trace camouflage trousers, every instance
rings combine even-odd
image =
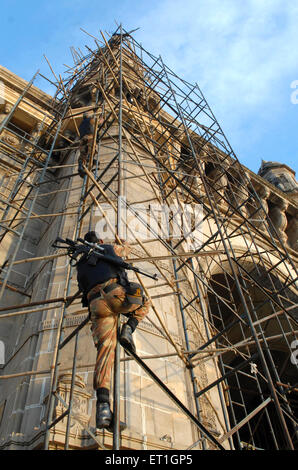
[[[149,310],[149,301],[146,299],[143,305],[135,304],[131,304],[127,302],[125,289],[120,285],[106,294],[102,289],[112,283],[117,282],[117,279],[111,279],[103,284],[99,284],[92,289],[88,294],[89,297],[95,293],[100,292],[101,296],[92,300],[89,305],[90,311],[91,327],[94,343],[97,349],[97,354],[93,384],[95,390],[101,387],[110,389],[111,375],[114,363],[115,351],[117,339],[117,324],[118,316],[122,313],[124,314],[132,312],[132,317],[136,318],[139,322],[146,316]]]

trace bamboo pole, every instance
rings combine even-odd
[[[56,217],[60,216],[73,215],[77,213],[75,212],[58,212],[60,213],[45,214],[35,215],[28,217],[29,220],[30,219],[40,218],[51,217]],[[3,221],[0,222],[5,223],[13,221],[17,221],[26,220],[27,218],[27,217],[16,217],[18,218],[7,219]]]
[[[60,257],[65,256],[68,254],[66,253],[60,253],[60,254],[44,256],[32,258],[28,258],[16,261],[11,264],[14,265],[18,265],[24,263],[39,261],[51,260]]]
[[[69,113],[73,123],[74,123],[74,125],[77,135],[80,136],[80,135],[77,125],[76,121],[73,116],[72,111],[72,109],[69,105]],[[67,96],[65,88],[60,74],[59,75],[61,82],[63,88],[64,94],[67,100]]]
[[[44,56],[48,64],[50,69],[54,76],[58,84],[60,83],[60,82],[55,73],[50,63],[45,54],[44,55]],[[58,89],[60,88],[58,87],[57,87]]]
[[[211,251],[202,252],[198,253],[192,252],[181,253],[173,255],[169,255],[151,256],[139,258],[130,258],[130,262],[146,262],[163,260],[180,259],[186,257],[188,258],[193,257],[203,257],[214,256],[220,254],[226,254],[222,251],[210,250]]]
[[[26,296],[30,298],[31,296],[28,294],[14,287],[9,285],[10,284],[6,284],[5,288],[24,296]],[[0,281],[0,285],[4,284],[2,283],[4,282]]]
[[[67,302],[76,297],[79,298],[78,295],[78,291],[76,294],[65,297],[59,297],[52,299],[37,301],[25,304],[19,304],[11,306],[3,307],[0,308],[0,312],[22,308],[25,308],[40,305],[44,305],[56,302]],[[0,314],[0,320],[2,316]]]
[[[0,375],[0,379],[5,379],[23,376],[28,375],[34,375],[50,373],[52,369],[44,369],[46,370],[34,371],[28,371],[11,374],[4,375]],[[173,357],[178,356],[178,352],[172,352],[174,353],[169,353],[150,355],[139,356],[141,360],[163,359],[169,357]],[[209,350],[210,354],[217,353],[221,351],[229,350],[231,348],[217,348],[215,349]],[[95,367],[95,362],[90,364],[78,364],[76,368],[82,368]],[[127,362],[135,359],[130,356],[125,356],[127,357],[120,358],[120,362]],[[183,351],[182,349],[181,353],[187,355],[193,353],[197,351]],[[71,366],[66,368],[61,368],[59,372],[63,372],[71,369]],[[205,353],[207,351],[200,351],[201,353]]]
[[[88,166],[89,170],[91,171],[93,165],[93,161],[96,144],[97,131],[98,127],[99,121],[98,117],[96,117],[93,134],[92,142],[91,153],[89,157]],[[85,189],[86,194],[88,193],[89,183],[89,177],[87,177],[87,179]],[[82,209],[83,214],[85,210],[86,199],[84,199]],[[79,230],[81,233],[81,231],[83,224],[83,217],[80,222],[80,226]]]
[[[5,314],[0,315],[0,319],[13,317],[16,316],[29,314],[39,312],[46,310],[48,311],[49,310],[53,309],[60,308],[59,305],[54,305],[56,306],[52,306],[48,307],[48,306],[42,308],[27,310]],[[80,309],[80,312],[86,311],[86,309]],[[73,304],[71,305],[75,305],[77,304]]]

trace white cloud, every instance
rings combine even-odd
[[[291,83],[298,78],[298,3],[291,0],[164,0],[157,2],[153,2],[144,16],[134,17],[133,12],[129,20],[131,27],[141,26],[135,38],[150,52],[156,55],[161,55],[165,63],[179,76],[190,82],[198,82],[208,102],[227,135],[232,138],[232,146],[238,148],[241,153],[239,157],[242,162],[256,171],[262,158],[289,160],[295,165],[295,136],[289,135],[292,147],[287,150],[291,153],[286,155],[276,133],[280,123],[285,120],[294,127],[291,121],[295,116],[290,99],[293,91],[290,87]],[[270,144],[262,145],[270,133],[276,140],[276,155],[271,154]],[[284,127],[281,135],[284,139],[286,131]]]
[[[140,23],[145,26],[140,33],[142,43],[157,54],[161,54],[165,61],[177,74],[190,81],[197,81],[210,101],[215,102],[222,113],[233,111],[235,120],[240,112],[245,114],[259,112],[268,113],[268,104],[278,106],[285,79],[288,87],[298,74],[298,31],[297,27],[298,5],[293,2],[285,0],[185,0],[166,0],[152,9]]]

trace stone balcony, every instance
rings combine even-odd
[[[293,176],[295,172],[285,165],[279,164],[279,167],[286,167],[292,174],[291,186],[288,191],[283,190],[272,182],[242,166],[241,171],[231,170],[227,163],[226,173],[220,164],[216,165],[212,164],[212,170],[208,172],[206,176],[212,188],[210,192],[211,198],[222,208],[226,207],[229,201],[239,211],[260,231],[267,233],[267,224],[273,237],[283,243],[288,250],[298,252],[298,185]],[[259,203],[251,202],[249,197],[253,190],[256,192]],[[279,178],[275,178],[275,183],[279,182]],[[237,210],[233,216],[237,218]],[[241,177],[238,173],[242,173]],[[281,186],[284,188],[288,186]]]

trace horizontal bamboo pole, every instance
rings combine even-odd
[[[147,289],[154,289],[166,286],[168,286],[168,283],[166,282],[164,282],[160,284],[157,284],[146,286]],[[185,278],[179,278],[181,279],[173,280],[172,279],[173,286],[176,283],[187,281],[187,279]]]
[[[28,310],[24,310],[7,314],[4,314],[0,315],[0,319],[12,317],[16,316],[29,314],[39,312],[46,310],[57,309],[55,308],[60,308],[60,307],[56,305],[54,306],[49,306],[41,308]],[[86,309],[80,309],[80,312],[84,312],[87,311],[87,307]],[[76,304],[72,304],[72,306],[74,305],[78,305]]]
[[[179,290],[177,291],[176,291],[160,294],[155,295],[151,296],[151,299],[163,298],[164,297],[175,295],[181,294],[181,291]]]
[[[296,392],[298,392],[298,388],[294,386],[293,386],[290,384],[285,384],[281,382],[276,382],[277,385],[280,386],[290,389],[291,390],[287,393]]]
[[[293,330],[295,331],[290,331],[278,334],[279,335],[270,336],[263,339],[264,338],[259,337],[260,335],[260,333],[258,333],[258,338],[260,342],[269,341],[273,341],[277,339],[284,339],[284,336],[289,336],[293,335],[298,334],[298,330]],[[251,339],[253,338],[251,337],[240,342],[235,345],[235,349],[237,348],[241,348],[256,344],[255,343],[255,340]]]
[[[198,257],[211,256],[221,254],[226,254],[222,251],[215,251],[217,250],[211,251],[212,250],[209,251],[197,253],[193,252],[180,253],[182,254],[169,255],[153,256],[141,258],[130,258],[129,260],[130,262],[134,262],[141,261],[139,262],[151,261],[166,260],[177,259],[187,257],[187,258],[194,257]]]
[[[31,297],[30,295],[14,287],[7,284],[6,284],[5,288],[24,296]],[[3,285],[3,281],[0,281],[0,285]]]
[[[12,374],[0,376],[0,379],[8,379],[20,377],[26,376],[39,375],[46,374],[50,373],[50,370],[42,370],[40,371],[36,371],[24,372]]]
[[[82,186],[78,186],[76,187],[70,188],[58,190],[52,191],[48,193],[44,193],[37,196],[38,198],[43,197],[51,196],[51,195],[60,193],[64,192],[63,193],[74,191],[82,188],[80,187]],[[23,197],[22,199],[16,199],[15,202],[17,202],[22,201]],[[34,197],[30,197],[26,200],[32,200],[33,198]]]
[[[78,214],[75,212],[60,212],[58,213],[46,214],[36,215],[28,217],[20,217],[9,219],[7,219],[3,221],[0,222],[5,223],[13,221],[19,221],[29,219],[39,218],[54,217],[70,215]]]
[[[287,311],[291,310],[295,308],[297,308],[298,304],[297,303],[293,305],[288,307],[285,307],[284,310],[280,310],[275,312],[272,314],[254,322],[253,323],[254,326],[258,324],[260,324],[264,322],[275,318],[280,315],[285,313],[285,309]]]
[[[66,254],[68,253],[62,253],[60,254],[53,255],[49,255],[38,257],[32,258],[28,258],[21,260],[16,261],[11,264],[13,265],[17,265],[19,264],[31,262],[45,260],[49,260],[64,256],[68,255]]]
[[[70,300],[75,296],[73,295],[69,296],[56,298],[54,299],[44,300],[32,302],[27,304],[23,304],[15,305],[7,307],[2,307],[0,308],[0,312],[22,308],[33,307],[33,306],[44,305],[56,302],[66,302]],[[0,314],[0,320],[2,316]]]
[[[14,374],[0,375],[0,379],[4,379],[15,378],[23,376],[36,375],[47,374],[51,372],[51,369],[44,369],[46,370],[34,371],[30,371],[15,373]],[[154,355],[140,356],[140,359],[145,360],[155,359],[178,356],[179,354],[176,352],[170,353],[160,354]],[[91,364],[81,364],[83,365],[78,364],[76,368],[82,368],[93,367],[95,366],[95,362]],[[120,358],[120,362],[126,362],[135,359],[129,356],[129,357]],[[217,349],[208,351],[214,353],[225,349],[227,348],[221,348]],[[191,354],[196,351],[180,351],[186,355]],[[63,371],[71,370],[72,366],[67,368],[60,369],[61,373]],[[205,353],[207,351],[200,351]]]

